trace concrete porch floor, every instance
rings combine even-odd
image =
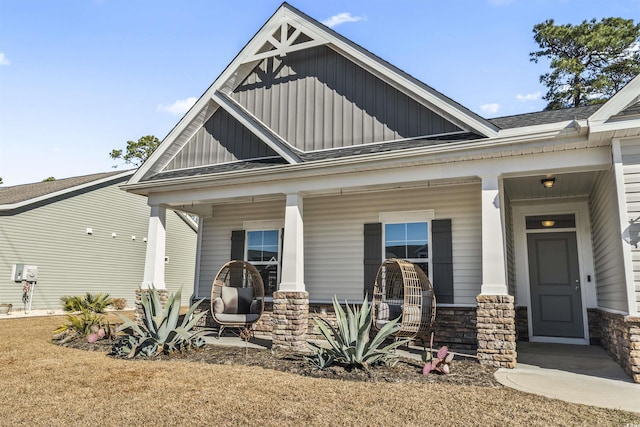
[[[627,410],[640,413],[640,384],[635,384],[616,362],[600,346],[589,346],[541,343],[517,342],[517,367],[513,369],[500,368],[496,373],[496,379],[503,385],[522,391],[569,402],[607,408]]]

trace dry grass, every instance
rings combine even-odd
[[[604,425],[623,426],[628,423],[640,424],[640,416],[634,414],[567,403],[526,394],[503,387],[487,388],[441,385],[362,383],[308,378],[260,368],[205,364],[182,361],[131,361],[114,359],[102,354],[60,347],[49,343],[52,330],[65,320],[61,317],[0,320],[0,425],[199,425],[388,425],[477,425],[490,426],[527,425],[539,426],[562,425]]]

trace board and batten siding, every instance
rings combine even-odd
[[[164,169],[166,171],[185,168],[197,167],[243,160],[277,156],[275,152],[234,118],[219,107],[211,117],[191,138]]]
[[[144,239],[147,235],[150,209],[146,197],[123,192],[116,184],[89,191],[10,216],[0,216],[0,302],[13,304],[15,309],[22,309],[22,284],[11,281],[12,266],[17,263],[38,265],[39,275],[32,303],[32,309],[59,309],[61,295],[83,295],[87,292],[107,292],[113,297],[126,298],[128,306],[133,306],[135,291],[142,283],[146,250]],[[192,291],[195,268],[196,233],[179,217],[173,211],[167,211],[167,238],[166,255],[170,258],[166,268],[166,287],[172,292],[183,286],[182,304],[187,304]],[[86,234],[86,228],[92,228],[93,235]]]
[[[459,127],[447,120],[326,46],[290,53],[281,58],[273,57],[262,60],[250,75],[229,95],[271,129],[296,148],[303,151],[337,148],[361,144],[458,131]]]
[[[623,311],[627,311],[627,300],[625,286],[622,249],[620,245],[620,229],[613,170],[598,172],[589,198],[589,207],[592,230],[591,234],[596,275],[596,285],[597,302],[599,307]]]
[[[480,188],[479,184],[374,192],[337,196],[305,197],[303,204],[304,219],[305,283],[311,301],[330,301],[335,294],[340,300],[361,301],[363,297],[363,231],[365,223],[379,222],[379,213],[434,209],[436,219],[452,219],[454,294],[454,304],[475,304],[476,296],[480,293],[482,273]],[[231,231],[242,228],[243,221],[256,220],[284,220],[284,207],[283,201],[214,206],[213,218],[204,218],[200,266],[199,298],[209,296],[213,278],[220,267],[229,260]]]
[[[627,210],[627,225],[633,224],[634,225],[622,231],[624,235],[629,236],[630,232],[637,237],[638,228],[640,225],[640,139],[626,140],[621,145],[625,195]],[[636,307],[640,309],[640,248],[638,248],[637,245],[631,245],[632,260],[635,291]]]

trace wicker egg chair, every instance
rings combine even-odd
[[[381,265],[378,271],[375,284],[372,305],[373,326],[375,330],[380,330],[386,323],[399,318],[398,326],[400,326],[394,334],[395,337],[413,338],[418,337],[425,338],[433,324],[436,312],[436,301],[434,291],[429,279],[420,267],[405,260],[397,259],[386,259]]]
[[[225,327],[236,327],[249,329],[260,320],[264,310],[264,285],[259,271],[251,264],[245,261],[233,260],[224,265],[217,274],[213,282],[211,297],[211,312],[214,322],[220,326],[218,336],[219,337]]]

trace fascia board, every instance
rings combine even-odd
[[[133,175],[135,171],[127,171],[120,174],[114,175],[101,179],[82,184],[65,189],[30,199],[12,204],[0,205],[0,211],[6,211],[21,208],[33,204],[45,201],[54,198],[62,196],[66,194],[80,190],[112,181],[115,181],[124,177]]]
[[[225,182],[234,181],[253,180],[260,181],[277,175],[298,174],[306,175],[321,174],[329,174],[333,171],[342,168],[360,168],[368,164],[375,169],[383,169],[389,165],[400,162],[423,162],[425,158],[431,162],[439,160],[453,161],[457,159],[466,159],[472,156],[491,152],[529,148],[533,146],[562,144],[570,142],[577,138],[585,138],[577,130],[569,131],[564,129],[540,133],[482,140],[473,143],[465,142],[444,144],[428,148],[420,147],[393,152],[375,153],[356,157],[337,159],[332,159],[289,165],[275,166],[265,169],[226,172],[214,175],[199,176],[188,178],[168,179],[136,184],[126,184],[121,188],[140,194],[148,194],[149,190],[158,191],[168,188],[186,188],[190,186],[205,185],[224,180]]]
[[[588,119],[589,123],[596,124],[604,122],[613,116],[619,113],[631,103],[635,99],[640,95],[640,75],[638,75],[619,91],[594,113]]]
[[[640,118],[624,119],[607,122],[602,122],[590,123],[589,130],[591,134],[606,132],[611,132],[621,130],[631,129],[635,128],[640,129]]]
[[[577,121],[573,120],[567,120],[567,121],[537,125],[513,128],[505,129],[501,129],[498,133],[499,137],[503,138],[514,137],[525,137],[541,133],[550,132],[560,132],[564,130],[574,129],[579,130],[586,128],[588,124],[586,120]]]

